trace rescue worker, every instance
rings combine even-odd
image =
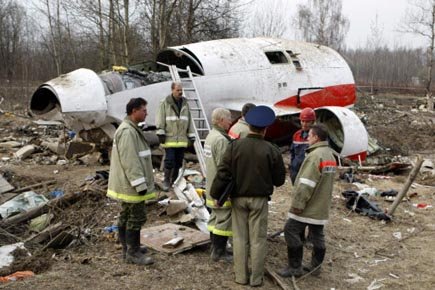
[[[288,260],[288,265],[277,273],[284,277],[289,277],[293,276],[298,277],[303,275],[302,263],[303,253],[303,245],[301,239],[301,235],[308,226],[310,232],[313,245],[311,264],[305,267],[304,270],[309,271],[313,271],[313,275],[320,275],[320,266],[324,259],[325,253],[324,226],[328,220],[332,194],[334,178],[336,171],[336,161],[334,157],[333,151],[328,145],[328,134],[324,125],[313,125],[309,131],[308,140],[309,146],[306,150],[308,154],[305,159],[301,167],[295,182],[295,189],[292,193],[292,198],[289,216],[284,228],[285,238],[287,244]]]
[[[290,153],[291,157],[290,166],[290,178],[293,186],[295,184],[295,180],[301,166],[304,160],[305,156],[305,151],[309,146],[308,141],[308,137],[309,129],[314,125],[316,118],[315,111],[311,108],[307,107],[302,110],[300,114],[301,129],[294,133],[292,143],[290,147]],[[312,244],[310,240],[310,233],[307,234],[307,238],[305,238],[305,231],[301,235],[301,239],[307,248],[311,248]]]
[[[256,106],[256,105],[251,103],[247,103],[242,107],[241,116],[237,122],[232,126],[231,127],[228,133],[228,134],[232,139],[236,139],[245,138],[249,133],[249,127],[245,120],[245,116],[250,109]]]
[[[220,260],[227,262],[232,262],[232,256],[227,252],[226,247],[228,238],[232,236],[231,225],[231,201],[226,201],[222,207],[217,206],[217,201],[210,196],[211,185],[215,177],[218,165],[221,161],[224,153],[231,139],[226,133],[231,124],[231,114],[229,110],[222,108],[217,108],[212,113],[212,129],[205,140],[204,149],[204,154],[207,172],[206,181],[206,203],[208,207],[212,209],[208,224],[208,229],[210,233],[210,237],[212,244],[212,251],[211,256],[212,260],[216,262]]]
[[[182,87],[181,83],[173,82],[171,86],[172,93],[161,101],[156,117],[157,134],[160,142],[165,149],[163,190],[168,191],[171,185],[177,178],[179,170],[182,166],[184,157],[184,150],[195,141],[195,134],[191,116],[187,101],[182,95]]]
[[[141,98],[132,98],[126,106],[127,116],[120,125],[116,131],[114,137],[111,157],[107,196],[120,201],[122,209],[118,219],[119,239],[122,245],[123,251],[123,257],[127,263],[146,265],[153,263],[153,259],[144,255],[145,249],[140,249],[140,231],[142,226],[146,221],[146,215],[145,200],[156,198],[154,190],[154,182],[151,152],[142,131],[138,126],[138,123],[143,122],[147,115],[146,101]]]
[[[252,286],[262,286],[263,280],[265,259],[267,252],[266,244],[268,213],[268,201],[273,193],[274,186],[284,185],[286,172],[283,160],[279,148],[264,139],[266,128],[275,121],[275,115],[272,109],[266,106],[256,106],[246,114],[245,119],[249,126],[250,132],[247,137],[230,143],[218,168],[218,172],[212,185],[211,194],[213,198],[218,199],[222,193],[221,189],[226,187],[230,180],[234,180],[235,184],[231,197],[232,209],[232,220],[235,282],[244,285],[248,283]],[[248,258],[250,254],[251,260],[251,273],[248,272]]]
[[[294,133],[292,143],[290,147],[290,153],[291,157],[290,166],[290,177],[293,185],[295,184],[295,180],[303,161],[305,157],[305,150],[309,147],[308,140],[308,133],[310,128],[314,125],[316,118],[315,111],[311,108],[305,108],[301,111],[300,115],[301,129]]]

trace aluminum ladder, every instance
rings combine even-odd
[[[184,69],[177,68],[175,65],[170,65],[169,70],[173,81],[178,82],[182,84],[183,94],[187,101],[191,116],[195,132],[195,138],[194,147],[200,166],[202,173],[205,178],[206,174],[206,169],[204,153],[203,144],[206,138],[210,131],[210,127],[209,123],[205,114],[204,108],[201,100],[200,95],[196,87],[192,73],[189,66]],[[180,78],[180,72],[187,74],[187,77]]]

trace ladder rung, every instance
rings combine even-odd
[[[185,98],[189,101],[196,101],[199,99],[197,98]]]
[[[198,128],[195,130],[200,131],[209,131],[209,129],[207,128]]]
[[[183,88],[183,90],[188,91],[196,91],[195,88]]]
[[[201,108],[197,107],[193,108],[190,108],[190,110],[199,111],[201,111]]]
[[[205,118],[191,118],[195,121],[205,120]]]

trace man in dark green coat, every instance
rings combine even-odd
[[[308,227],[313,245],[311,264],[304,269],[308,271],[313,271],[314,276],[320,274],[320,266],[323,262],[326,250],[323,229],[328,220],[334,181],[336,170],[336,161],[332,150],[328,145],[328,134],[326,128],[322,125],[314,125],[310,130],[308,136],[309,147],[306,149],[307,154],[297,175],[290,208],[289,217],[285,225],[284,230],[288,253],[288,265],[277,273],[284,277],[289,277],[293,276],[298,277],[304,274],[302,267],[303,249],[303,245],[301,239],[301,234],[305,232],[306,227]]]
[[[235,184],[231,197],[232,207],[232,220],[235,281],[239,284],[255,286],[259,286],[263,284],[264,267],[267,250],[266,244],[267,240],[268,200],[273,193],[274,187],[284,185],[286,173],[284,163],[279,148],[264,139],[266,128],[275,121],[275,115],[272,109],[266,106],[258,106],[250,109],[245,118],[250,127],[250,134],[245,138],[237,140],[229,144],[222,161],[218,167],[217,175],[212,185],[211,194],[213,198],[219,199],[229,181],[233,180]],[[251,256],[251,274],[248,270],[248,260]]]

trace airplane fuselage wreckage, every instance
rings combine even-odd
[[[275,123],[267,130],[267,138],[282,144],[289,144],[292,135],[299,126],[298,114],[305,106],[316,109],[317,121],[325,124],[329,130],[332,147],[343,157],[364,159],[368,148],[368,134],[360,119],[348,108],[353,106],[356,100],[355,84],[351,70],[343,58],[335,51],[327,47],[310,43],[271,38],[236,38],[201,42],[167,48],[158,53],[155,61],[146,63],[141,67],[132,67],[124,71],[111,71],[98,74],[88,69],[80,69],[60,76],[43,84],[36,90],[31,99],[30,108],[33,114],[42,118],[54,119],[59,118],[63,119],[67,127],[77,132],[99,128],[109,135],[113,134],[115,125],[120,123],[126,115],[125,106],[131,97],[142,97],[148,101],[148,115],[146,123],[153,126],[159,102],[170,93],[170,85],[174,78],[174,67],[182,81],[186,77],[194,82],[196,91],[202,101],[204,113],[209,122],[212,110],[220,106],[230,110],[236,119],[243,105],[248,102],[258,105],[266,105],[273,109],[278,117]]]

